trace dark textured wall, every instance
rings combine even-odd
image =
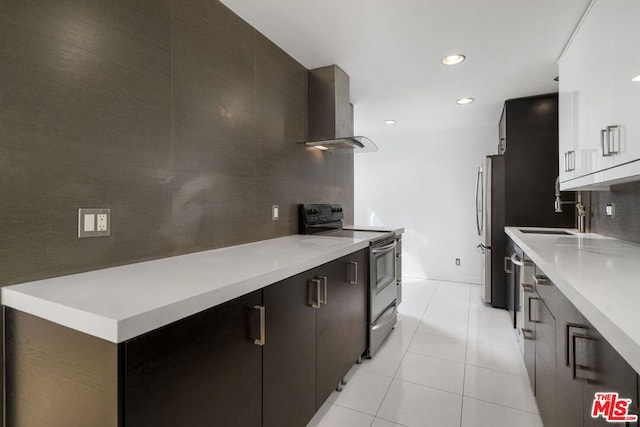
[[[590,226],[590,231],[596,233],[640,244],[640,182],[611,186],[610,191],[600,191],[588,192],[586,195],[589,208]],[[607,217],[605,213],[605,206],[609,203],[615,204],[615,214],[613,218]]]
[[[216,0],[127,0],[91,1],[5,0],[0,3],[0,241],[0,285],[5,285],[293,234],[297,233],[297,202],[341,201],[347,208],[347,221],[353,222],[353,156],[322,153],[295,143],[307,137],[307,70]],[[79,207],[102,207],[112,209],[111,237],[77,239],[77,211]],[[271,204],[280,205],[280,221],[271,220]]]

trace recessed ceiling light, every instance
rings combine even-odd
[[[321,145],[315,145],[314,148],[324,151],[324,150],[328,150],[328,147]]]
[[[458,64],[464,61],[465,60],[465,56],[460,54],[455,54],[444,57],[441,62],[445,65],[453,65]]]
[[[392,125],[396,123],[396,120],[385,120],[384,123],[388,125]]]
[[[462,105],[470,104],[470,103],[474,102],[474,98],[470,98],[471,97],[467,98],[462,98],[457,100],[456,103]]]
[[[633,82],[640,82],[640,75],[636,76],[631,79]]]

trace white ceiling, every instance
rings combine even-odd
[[[354,105],[356,134],[392,138],[394,134],[414,133],[437,128],[497,124],[505,99],[557,91],[557,60],[588,5],[588,0],[260,0],[222,0],[222,2],[306,67],[311,69],[336,63],[350,75],[351,100]],[[453,52],[467,55],[467,61],[455,66],[443,66],[440,59]],[[454,102],[461,97],[473,97],[477,100],[468,106],[459,106]],[[392,129],[382,123],[386,119],[398,120]]]

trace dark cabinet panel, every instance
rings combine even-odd
[[[540,317],[539,314],[533,313],[531,312],[537,308],[537,305],[540,301],[534,292],[526,292],[524,302],[524,323],[522,333],[524,341],[523,345],[525,366],[534,394],[536,393],[536,384],[535,380],[536,376],[536,323],[531,320]]]
[[[537,402],[545,425],[568,427],[611,425],[602,418],[594,419],[590,416],[595,392],[618,392],[621,398],[631,398],[633,407],[638,408],[638,375],[552,282],[551,283],[536,266],[536,283],[535,288],[538,300],[531,305],[535,322],[535,389]]]
[[[187,425],[192,427],[217,425],[260,426],[262,415],[262,347],[254,344],[256,324],[252,320],[255,306],[261,305],[261,290],[251,293],[128,341],[125,345],[124,379],[125,383],[124,412],[126,426],[148,426],[152,427]]]
[[[555,381],[556,375],[556,362],[555,358],[556,350],[556,340],[555,319],[549,310],[542,301],[538,299],[536,305],[537,309],[536,318],[535,341],[535,393],[538,406],[544,425],[549,426],[553,426],[557,425],[555,421],[556,393]]]
[[[318,277],[326,278],[327,284],[326,303],[318,310],[317,337],[318,342],[317,355],[317,406],[320,407],[353,365],[366,349],[366,299],[367,295],[366,266],[367,259],[365,251],[360,251],[318,268]]]
[[[570,208],[561,213],[554,213],[552,204],[555,180],[558,175],[558,98],[557,93],[537,96],[506,100],[500,127],[505,126],[505,140],[506,194],[506,225],[574,227],[574,213]],[[570,196],[566,195],[568,201]]]
[[[119,425],[118,402],[118,345],[13,309],[5,307],[5,322],[6,422],[6,426],[91,427],[111,427]]]
[[[312,418],[316,410],[316,309],[309,304],[309,298],[315,291],[315,284],[306,282],[311,278],[309,272],[304,272],[263,289],[263,300],[266,312],[266,342],[263,348],[263,427],[272,427],[303,426]]]
[[[603,426],[611,424],[601,417],[595,419],[590,416],[590,412],[596,392],[618,392],[620,398],[632,398],[631,406],[638,408],[637,383],[637,374],[631,367],[603,337],[595,328],[589,327],[584,337],[579,334],[573,340],[576,365],[584,367],[584,369],[577,369],[576,380],[584,381],[584,399],[583,404],[585,412],[584,426]],[[625,424],[627,425],[638,426],[638,422]]]
[[[264,427],[303,426],[312,418],[315,412],[326,400],[366,348],[367,250],[362,250],[270,286],[263,290],[263,300],[266,312],[266,343],[263,348],[263,423]]]
[[[544,299],[554,304],[550,307],[556,315],[556,378],[555,382],[556,392],[559,399],[556,409],[556,420],[558,425],[570,427],[583,425],[583,420],[586,409],[584,408],[582,399],[583,383],[572,379],[572,367],[570,363],[570,333],[578,327],[571,325],[586,325],[586,320],[572,304],[554,287],[544,288],[549,294],[553,293],[556,297]]]

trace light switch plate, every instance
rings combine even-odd
[[[279,205],[272,205],[272,220],[278,220],[279,218]]]
[[[93,237],[101,237],[110,235],[110,209],[94,208],[79,208],[78,213],[78,238]]]

